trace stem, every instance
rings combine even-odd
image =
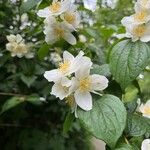
[[[12,93],[8,93],[0,92],[0,95],[11,96],[26,97],[27,95],[18,94]]]

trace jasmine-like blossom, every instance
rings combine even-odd
[[[38,11],[37,15],[40,17],[46,18],[50,16],[57,16],[61,14],[67,10],[70,6],[71,4],[71,0],[60,0],[62,1],[57,0],[53,0],[52,4],[49,6],[45,8]]]
[[[24,40],[21,36],[20,34],[15,35],[17,36],[10,34],[12,35],[7,36],[7,40],[10,42],[6,44],[6,48],[9,52],[10,51],[12,57],[15,57],[16,56],[20,58],[24,56],[27,58],[32,58],[34,57],[34,53],[32,52],[31,51],[31,44],[26,44]]]
[[[76,39],[72,33],[73,29],[72,27],[68,26],[68,24],[64,22],[59,22],[53,17],[51,17],[45,20],[45,27],[44,34],[46,35],[45,40],[48,44],[52,44],[61,39],[64,39],[65,40],[72,45],[75,45],[76,43]]]
[[[84,6],[85,8],[91,10],[91,11],[95,11],[96,9],[97,0],[83,0]]]

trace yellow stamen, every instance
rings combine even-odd
[[[68,96],[65,100],[66,103],[71,107],[73,107],[75,105],[75,101],[74,96]]]
[[[56,27],[54,30],[55,34],[59,37],[61,37],[59,38],[63,37],[65,31],[63,31],[65,30],[59,27]]]
[[[68,23],[73,24],[75,22],[76,18],[74,14],[65,13],[64,16],[64,18]]]
[[[28,50],[27,49],[25,45],[19,45],[17,44],[13,51],[16,53],[27,53]]]
[[[52,5],[49,6],[50,12],[51,10],[54,14],[55,13],[59,12],[61,7],[61,3],[59,2],[53,2]]]
[[[135,20],[140,21],[145,21],[146,18],[148,14],[149,13],[145,10],[142,11],[134,15]]]
[[[85,79],[81,79],[79,83],[79,87],[80,91],[84,91],[83,92],[90,90],[91,80],[88,78],[83,78]]]
[[[150,115],[150,107],[145,107],[143,113],[147,115]]]
[[[68,61],[63,62],[65,63],[60,63],[59,65],[59,69],[62,73],[66,73],[69,69],[70,65],[70,62]]]
[[[133,34],[138,37],[139,37],[143,36],[146,30],[146,27],[143,25],[139,26],[138,26],[133,29]]]

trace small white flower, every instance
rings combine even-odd
[[[142,143],[141,150],[150,150],[150,139],[145,139]]]
[[[50,54],[50,62],[51,60],[53,64],[58,65],[62,60],[61,56],[58,54],[58,53],[54,52]]]
[[[48,44],[52,44],[61,39],[64,39],[65,40],[72,45],[75,45],[76,43],[76,39],[72,33],[71,33],[73,30],[74,29],[67,25],[65,22],[57,22],[55,18],[51,17],[50,17],[46,19],[45,22],[45,27],[44,34],[46,35],[45,40]]]
[[[22,35],[17,34],[16,36],[11,34],[12,35],[7,36],[7,40],[10,42],[6,44],[6,49],[11,52],[11,56],[14,57],[16,56],[20,58],[24,56],[27,58],[31,58],[35,56],[34,55],[30,50],[30,46],[32,45],[28,44],[25,44],[24,39],[20,36]]]
[[[46,71],[44,75],[45,78],[50,82],[55,82],[60,83],[60,82],[62,78],[63,77],[68,76],[77,71],[79,68],[80,67],[82,58],[84,54],[82,51],[75,57],[73,55],[66,51],[64,51],[63,56],[63,62],[59,64],[59,68],[57,69],[56,69],[50,71]]]
[[[81,20],[80,17],[79,12],[77,11],[75,6],[74,5],[70,5],[72,6],[65,12],[61,15],[61,19],[66,23],[71,26],[69,27],[71,28],[72,26],[75,31],[76,27],[77,29],[79,25]]]
[[[56,16],[61,14],[67,10],[70,6],[71,5],[71,1],[69,0],[60,0],[62,1],[57,0],[53,0],[52,4],[50,6],[38,11],[37,15],[40,17],[42,17],[46,18],[50,16],[55,15]]]
[[[72,79],[72,86],[70,88],[70,93],[74,92],[74,95],[75,101],[80,108],[87,111],[92,109],[92,97],[90,93],[91,92],[98,94],[97,93],[96,91],[101,91],[105,89],[108,85],[108,81],[106,77],[101,75],[97,75],[97,74],[90,75],[90,71],[92,64],[90,60],[89,61],[85,61],[88,63],[84,63],[79,70],[75,72],[75,78]]]
[[[146,9],[150,9],[150,0],[137,0],[136,4],[134,5],[139,5]]]
[[[143,9],[139,11],[137,7],[136,13],[130,16],[126,17],[123,18],[121,22],[124,26],[127,26],[132,24],[136,25],[145,24],[143,23],[148,23],[150,20],[150,10],[144,9]]]
[[[149,24],[135,25],[131,24],[126,26],[126,32],[125,37],[132,38],[133,43],[134,42],[138,40],[142,41],[143,42],[149,42],[150,40],[150,24],[148,23]]]
[[[83,43],[85,43],[87,40],[86,36],[81,34],[79,36],[79,41]]]
[[[96,9],[97,0],[83,0],[84,6],[85,8],[91,10],[91,11],[95,11]]]
[[[150,100],[148,100],[145,104],[141,104],[139,108],[139,110],[143,115],[145,117],[150,118]]]

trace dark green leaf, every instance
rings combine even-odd
[[[25,99],[24,97],[13,97],[9,99],[3,104],[1,112],[1,114],[16,106],[20,104],[21,103],[23,103]]]
[[[93,100],[93,108],[92,110],[87,112],[80,109],[78,111],[78,115],[79,119],[83,122],[86,128],[96,137],[106,142],[109,146],[113,148],[115,145],[117,141],[122,134],[123,131],[125,127],[126,121],[126,111],[124,106],[120,99],[112,95],[106,95],[97,100]]]
[[[69,130],[70,129],[74,119],[74,114],[73,114],[69,112],[66,117],[65,121],[63,125],[63,133],[66,134]]]
[[[148,63],[150,59],[150,49],[148,45],[147,44],[140,41],[134,42],[129,41],[131,40],[125,40],[116,44],[113,48],[110,54],[110,68],[113,75],[116,81],[121,84],[122,89],[124,89],[143,71],[148,64]]]

